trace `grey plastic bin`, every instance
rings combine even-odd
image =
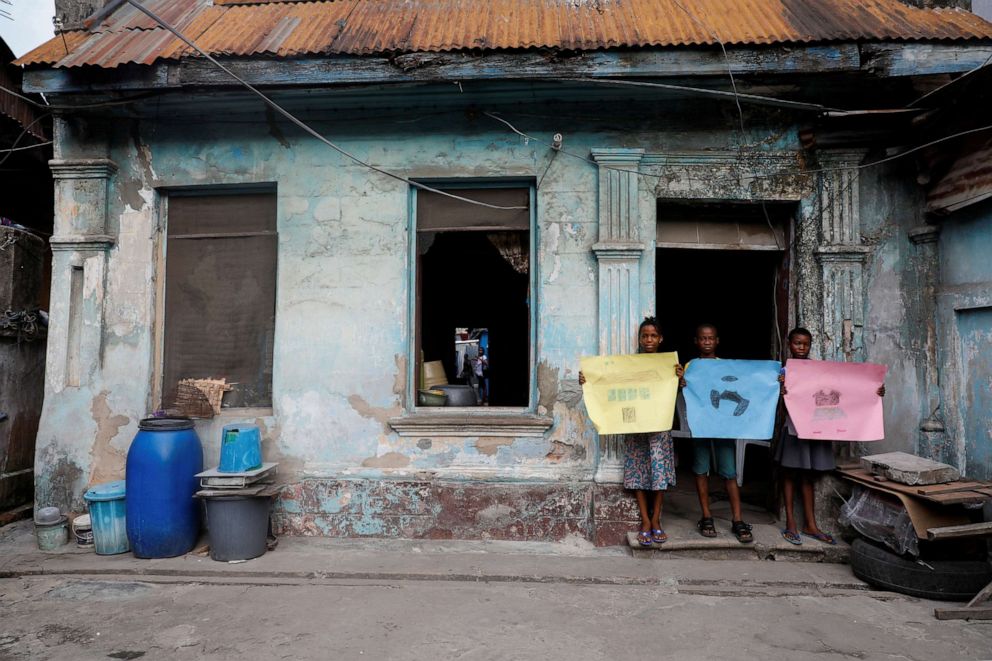
[[[248,560],[263,555],[266,551],[266,543],[269,526],[270,509],[272,498],[268,496],[212,496],[204,499],[211,558],[216,561]]]

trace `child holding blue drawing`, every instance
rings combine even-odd
[[[731,530],[739,542],[743,544],[754,542],[750,525],[743,521],[740,492],[736,479],[736,442],[732,439],[693,438],[693,469],[697,494],[701,509],[701,518],[697,523],[697,529],[703,537],[716,537],[717,533],[710,508],[709,487],[709,478],[711,467],[711,455],[715,456],[715,469],[725,483],[731,508]],[[718,360],[716,351],[720,341],[716,327],[711,324],[702,324],[696,328],[694,343],[699,353],[698,360]],[[680,386],[684,387],[687,379],[691,379],[690,362],[685,367],[687,374],[680,380]]]

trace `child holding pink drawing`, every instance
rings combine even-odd
[[[782,470],[782,488],[786,519],[786,524],[781,533],[785,540],[795,545],[802,545],[802,535],[827,544],[836,544],[834,537],[818,527],[815,516],[815,484],[821,474],[836,468],[832,441],[799,438],[791,418],[787,412],[786,423],[773,457]],[[804,328],[798,327],[789,332],[788,343],[791,359],[808,360],[812,342],[812,334]],[[803,528],[799,531],[794,515],[793,504],[797,482],[800,487],[804,518]],[[779,377],[782,395],[787,394],[784,373]],[[885,396],[885,388],[883,384],[876,390],[879,397]]]

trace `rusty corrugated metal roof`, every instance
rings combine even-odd
[[[959,41],[992,39],[992,26],[970,12],[955,9],[929,10],[912,7],[895,0],[572,0],[427,0],[143,0],[146,7],[178,26],[200,46],[215,55],[247,56],[261,54],[282,57],[327,54],[354,54],[532,49],[593,50],[619,48],[728,45],[754,45],[856,41]],[[59,37],[26,55],[17,62],[70,67],[88,65],[109,68],[128,63],[149,64],[160,59],[177,59],[191,52],[135,8],[126,4],[89,32],[66,33],[73,47],[67,57]]]
[[[26,132],[39,140],[48,140],[42,123],[37,121],[39,114],[32,105],[23,99],[0,90],[0,114],[14,121]],[[13,66],[7,64],[13,57],[13,53],[9,50],[4,42],[0,38],[0,87],[20,93],[21,87],[20,70]]]
[[[992,137],[965,153],[954,161],[946,174],[929,191],[927,199],[927,207],[929,211],[937,213],[948,213],[992,197]]]

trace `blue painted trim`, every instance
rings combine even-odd
[[[529,233],[530,266],[529,271],[529,335],[530,387],[528,406],[512,409],[534,414],[538,400],[537,377],[537,357],[538,301],[538,229],[536,205],[536,179],[529,177],[488,177],[481,179],[418,179],[416,181],[447,190],[490,188],[528,188],[530,224]],[[406,411],[411,412],[416,409],[416,366],[419,348],[416,344],[416,303],[417,285],[416,259],[417,243],[416,213],[418,188],[411,186],[408,198],[407,305],[408,309],[407,316],[409,328],[407,335],[407,391],[404,399]]]

